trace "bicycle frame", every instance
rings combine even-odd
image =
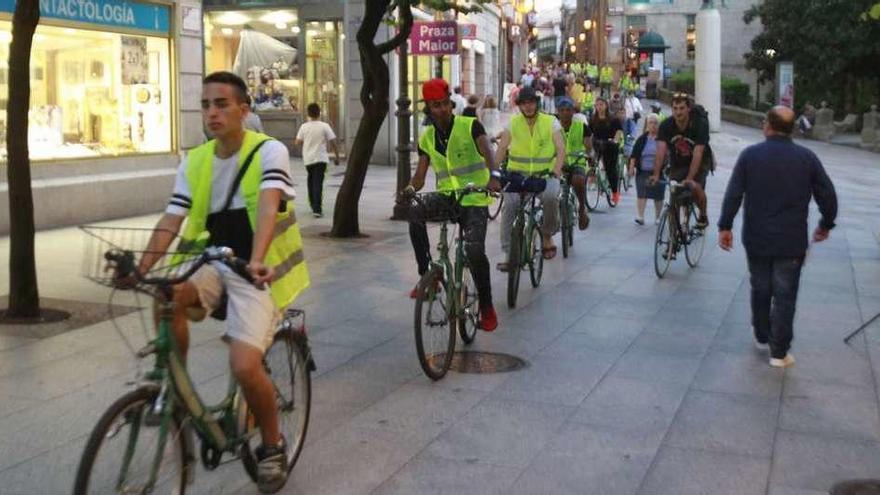
[[[146,374],[146,380],[159,386],[159,394],[154,403],[149,405],[153,414],[161,414],[158,446],[153,462],[147,488],[152,489],[156,481],[168,436],[168,431],[177,406],[182,406],[200,437],[210,447],[220,451],[230,451],[250,438],[249,433],[230,438],[234,425],[235,411],[239,404],[238,384],[230,374],[227,393],[221,402],[214,406],[205,406],[190,378],[171,330],[173,311],[170,288],[160,286],[159,322],[157,326],[157,337],[145,348],[138,352],[139,356],[156,353],[154,368]],[[119,483],[123,482],[134,454],[140,426],[137,422],[132,425],[129,442],[120,471]],[[182,424],[180,434],[184,436],[189,452],[193,451],[193,442],[186,425]],[[217,419],[216,414],[223,412],[222,419],[228,421],[224,428]],[[188,474],[189,480],[193,474],[191,470]]]
[[[533,248],[533,246],[529,246],[530,239],[527,234],[533,226],[538,225],[538,215],[543,213],[543,206],[539,200],[540,193],[520,193],[520,202],[518,206],[514,220],[512,229],[517,229],[521,224],[523,227],[523,239],[524,247],[529,248]],[[531,249],[523,249],[521,252],[521,260],[519,260],[519,268],[531,262]],[[525,200],[525,195],[529,195],[529,199]]]

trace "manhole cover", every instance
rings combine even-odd
[[[500,353],[473,351],[463,351],[454,353],[450,369],[462,373],[484,374],[506,372],[518,370],[527,366],[527,361],[512,355]]]
[[[838,483],[831,488],[830,495],[880,495],[880,480],[872,479],[868,479],[864,480],[852,480]]]

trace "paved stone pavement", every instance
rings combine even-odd
[[[812,247],[804,273],[796,322],[795,367],[786,371],[772,369],[750,343],[747,270],[741,245],[731,254],[717,250],[713,230],[702,263],[695,271],[677,260],[664,280],[656,280],[652,266],[653,226],[634,226],[634,191],[615,209],[601,208],[587,233],[577,233],[573,256],[548,262],[541,288],[523,287],[516,311],[504,307],[504,279],[493,269],[493,284],[502,326],[493,334],[481,333],[471,348],[512,353],[530,361],[526,370],[496,375],[451,374],[435,384],[421,374],[414,351],[411,301],[405,296],[417,278],[404,224],[388,221],[394,170],[376,167],[370,171],[361,208],[363,229],[373,237],[357,241],[331,241],[319,236],[330,224],[329,218],[315,220],[306,214],[303,169],[295,169],[303,198],[297,199],[313,286],[297,303],[306,309],[318,367],[313,379],[313,406],[307,444],[284,493],[312,494],[415,493],[810,495],[824,493],[838,480],[880,475],[880,430],[877,375],[880,371],[880,324],[845,346],[841,337],[880,310],[880,247],[877,242],[880,169],[876,154],[810,141],[834,178],[841,201],[840,223],[828,242]],[[135,363],[108,322],[42,340],[0,336],[0,492],[7,494],[67,493],[86,437],[100,414],[134,377]],[[42,295],[93,302],[106,302],[109,292],[80,278],[81,235],[73,228],[38,233],[37,241]],[[219,325],[205,324],[193,332],[192,370],[208,399],[222,395],[227,373]],[[723,189],[738,151],[761,136],[754,130],[727,124],[711,140],[722,165],[709,185],[712,218],[717,218]],[[209,473],[199,470],[192,493],[257,493],[237,462]],[[492,263],[499,261],[498,225],[490,225],[488,249]],[[129,335],[139,335],[139,313],[118,319]],[[120,225],[151,225],[156,216],[116,221]],[[7,264],[8,239],[0,239],[0,267]],[[332,176],[327,187],[331,200],[341,179]],[[134,304],[130,295],[120,295],[117,303]],[[0,294],[7,292],[7,277],[0,277]]]

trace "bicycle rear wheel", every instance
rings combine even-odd
[[[298,328],[288,327],[277,332],[271,345],[264,356],[263,365],[274,386],[280,431],[287,443],[288,472],[292,470],[303,448],[310,417],[311,381],[310,381],[313,365],[306,336]],[[257,464],[255,452],[261,440],[258,434],[242,446],[241,455],[245,468],[252,480],[257,481]],[[249,416],[246,403],[239,413],[240,433],[248,431]]]
[[[489,209],[488,218],[492,220],[496,219],[500,213],[502,209],[504,200],[504,196],[505,195],[501,194],[494,203]]]
[[[571,209],[569,199],[571,195],[570,189],[564,191],[560,199],[559,205],[560,211],[560,217],[562,244],[562,251],[564,259],[568,257],[570,244],[568,239],[572,236],[573,222],[571,216]]]
[[[114,493],[129,493],[184,494],[186,489],[188,452],[181,422],[178,418],[172,417],[167,430],[154,421],[146,421],[151,414],[151,408],[160,390],[155,387],[141,387],[122,396],[103,414],[92,431],[80,460],[74,484],[74,495]],[[157,453],[164,439],[155,480],[151,490],[148,486]]]
[[[543,243],[539,226],[533,224],[530,228],[529,241],[530,254],[529,267],[531,283],[534,288],[539,287],[542,278],[544,261],[543,252]]]
[[[461,283],[458,296],[459,307],[458,332],[465,344],[469,344],[473,342],[475,338],[479,321],[479,307],[478,296],[475,282],[469,267],[465,267],[462,272]]]
[[[693,268],[697,267],[704,251],[706,237],[705,230],[697,228],[698,214],[697,208],[692,204],[688,208],[688,213],[684,228],[687,238],[684,245],[686,260],[689,266]]]
[[[586,181],[586,205],[589,211],[594,211],[598,206],[601,193],[601,188],[599,182],[599,177],[594,168],[592,168],[587,172]]]
[[[446,281],[440,268],[435,268],[426,272],[419,283],[415,307],[415,340],[417,353],[421,367],[427,376],[435,381],[444,377],[451,364],[455,345],[456,319],[451,312],[452,299],[448,293]]]
[[[667,271],[671,262],[673,250],[673,239],[674,234],[670,224],[670,215],[669,217],[670,208],[666,207],[663,211],[658,222],[654,250],[654,262],[655,272],[658,278],[663,278]]]
[[[509,248],[508,265],[507,301],[508,307],[512,309],[516,307],[522,267],[523,254],[523,229],[522,222],[520,221],[515,223],[511,232],[511,236]]]

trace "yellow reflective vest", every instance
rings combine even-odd
[[[588,78],[596,79],[597,78],[599,73],[598,66],[594,64],[587,64],[586,67],[586,73]]]
[[[531,132],[524,116],[520,112],[511,118],[511,141],[508,156],[508,170],[530,175],[543,171],[553,171],[556,153],[553,141],[553,123],[556,117],[539,112]]]
[[[277,308],[283,309],[292,303],[301,292],[309,286],[310,282],[308,271],[304,258],[302,240],[297,224],[292,202],[287,202],[285,211],[277,213],[273,237],[263,263],[274,268],[274,279],[270,285],[271,296]],[[211,203],[212,169],[216,140],[210,141],[188,152],[186,176],[192,196],[192,203],[183,233],[182,244],[187,246],[189,250],[204,248],[208,241],[209,236],[206,225]],[[262,169],[260,165],[260,152],[258,149],[240,184],[240,192],[245,204],[251,229],[256,231]],[[256,132],[245,131],[244,141],[239,151],[239,168],[255,146],[271,137]]]
[[[573,120],[570,125],[568,131],[563,127],[562,131],[565,139],[566,152],[567,160],[569,165],[584,165],[581,163],[576,163],[577,155],[586,151],[584,144],[585,125],[583,121]]]
[[[583,99],[582,108],[587,109],[593,109],[595,102],[595,97],[592,91],[588,90],[589,91],[585,91]]]
[[[609,66],[603,66],[600,72],[600,83],[605,84],[611,84],[613,81],[613,69]]]
[[[472,184],[477,187],[485,188],[490,180],[490,173],[485,163],[484,157],[480,154],[472,135],[472,128],[476,119],[472,117],[456,116],[453,121],[445,156],[436,150],[436,129],[434,125],[429,126],[419,139],[419,147],[428,155],[437,180],[437,190],[441,192],[460,189]],[[463,206],[488,206],[494,201],[490,196],[480,193],[472,193],[463,197],[459,203]]]

